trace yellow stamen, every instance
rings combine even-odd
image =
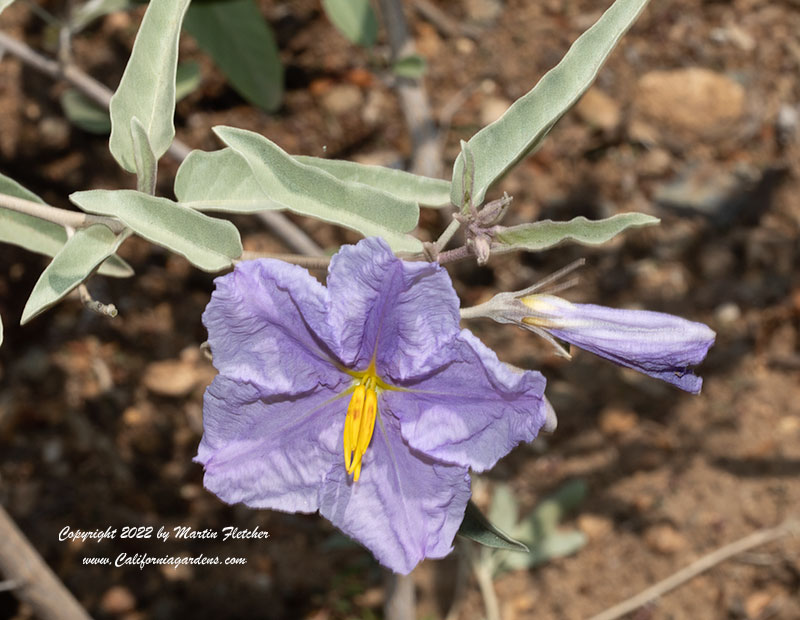
[[[381,383],[374,371],[374,363],[371,363],[368,369],[360,377],[361,381],[353,390],[345,421],[343,435],[345,467],[348,473],[353,475],[354,481],[358,481],[361,472],[362,460],[371,441],[377,416],[377,390]]]
[[[365,396],[367,391],[365,385],[358,385],[354,390],[348,409],[345,421],[344,432],[344,455],[346,468],[349,474],[351,471],[351,463],[352,453],[357,444],[361,424],[363,416],[362,413],[364,408]]]
[[[377,413],[377,395],[374,389],[367,391],[364,408],[365,410],[356,446],[356,450],[363,455],[366,451],[370,443],[373,434]]]

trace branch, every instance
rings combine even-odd
[[[6,512],[0,505],[0,570],[7,579],[3,583],[5,587],[15,586],[13,591],[17,597],[32,607],[35,617],[44,618],[60,618],[66,620],[90,620],[89,616],[77,601],[56,576]]]
[[[467,246],[463,245],[453,249],[445,251],[439,254],[437,259],[440,264],[443,264],[460,260],[470,257],[472,254]]]
[[[591,618],[590,620],[615,620],[633,611],[679,586],[733,556],[753,548],[780,538],[788,534],[800,532],[800,523],[794,519],[790,519],[774,528],[757,531],[739,540],[722,547],[707,555],[702,557],[688,566],[669,577],[659,582],[635,596]]]
[[[416,617],[415,606],[416,608],[414,583],[412,575],[405,575],[393,573],[388,573],[386,579],[386,597],[384,603],[384,616],[385,620],[412,620]]]
[[[0,194],[0,207],[22,213],[57,224],[66,228],[78,229],[97,224],[101,224],[106,226],[116,233],[121,232],[126,228],[121,222],[113,218],[93,215],[75,211],[53,207],[49,205],[31,201],[5,194]]]
[[[438,132],[432,116],[428,97],[421,81],[398,77],[396,83],[398,96],[412,140],[412,159],[410,169],[414,173],[437,178],[441,176],[442,157],[438,137]],[[413,40],[410,38],[401,0],[379,0],[383,21],[388,34],[393,60],[413,54],[415,50]]]
[[[44,57],[23,43],[0,31],[0,51],[5,50],[12,54],[31,67],[55,79],[62,78],[99,105],[108,108],[113,92],[107,87],[73,65],[62,66],[57,62]],[[267,217],[260,217],[292,251],[320,256],[324,255],[322,248],[303,231],[293,224],[290,220],[280,213],[272,213]],[[173,159],[179,162],[183,161],[191,151],[191,147],[178,140],[174,139],[167,152]]]
[[[312,269],[326,270],[330,262],[330,258],[326,256],[321,257],[292,254],[270,253],[265,253],[249,251],[244,251],[240,259],[235,262],[265,258],[275,259]]]
[[[426,19],[443,35],[447,37],[456,37],[463,36],[476,39],[480,36],[480,29],[471,26],[458,23],[433,4],[428,0],[412,0],[412,6],[422,17]]]
[[[454,218],[436,241],[435,244],[437,252],[441,252],[461,226],[461,222]]]
[[[319,245],[301,229],[294,225],[286,216],[276,211],[265,211],[257,214],[259,218],[263,222],[285,243],[285,245],[296,252],[314,257],[326,257],[325,253]]]

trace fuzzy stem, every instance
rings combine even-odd
[[[244,251],[237,262],[262,258],[267,258],[280,260],[311,269],[323,270],[327,269],[330,263],[330,258],[325,256],[320,257],[291,254]]]
[[[386,599],[384,605],[384,616],[385,620],[414,620],[416,616],[415,611],[415,595],[413,579],[411,575],[403,575],[391,573],[386,576],[387,588]]]
[[[469,250],[466,245],[440,253],[438,257],[438,262],[441,264],[462,260],[471,256],[472,254],[470,250]]]
[[[103,224],[116,233],[122,232],[125,228],[124,224],[113,218],[93,215],[54,207],[49,205],[31,201],[5,194],[0,194],[0,207],[29,215],[57,224],[66,228],[78,229],[97,224]]]
[[[461,226],[461,222],[454,218],[436,241],[436,248],[440,253],[446,246]]]

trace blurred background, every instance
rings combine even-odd
[[[500,566],[492,575],[503,619],[588,618],[734,540],[798,514],[800,478],[800,4],[795,0],[661,0],[648,7],[603,68],[595,85],[563,119],[537,153],[520,164],[487,199],[506,191],[515,198],[505,225],[541,219],[598,218],[633,210],[659,216],[661,227],[632,231],[602,248],[561,247],[539,254],[494,256],[484,268],[467,261],[448,267],[465,306],[485,301],[497,291],[521,289],[581,256],[588,258],[578,285],[563,295],[574,301],[664,311],[707,323],[718,333],[717,342],[699,371],[706,383],[697,397],[576,350],[570,363],[554,356],[547,343],[515,328],[477,321],[468,324],[504,361],[543,372],[560,423],[556,432],[517,449],[475,485],[475,501],[488,512],[502,503],[524,517],[554,493],[559,499],[557,535],[573,535],[562,553],[544,553],[535,567]],[[129,239],[119,252],[137,271],[129,281],[95,277],[88,284],[93,296],[120,309],[114,320],[89,313],[74,296],[22,328],[16,323],[46,259],[12,246],[0,245],[0,308],[6,331],[0,354],[0,500],[57,574],[94,617],[132,620],[178,618],[380,618],[385,594],[383,572],[367,552],[343,538],[323,518],[226,506],[202,488],[202,467],[191,462],[202,432],[202,394],[215,372],[199,348],[207,336],[199,319],[213,289],[212,276],[139,239]],[[196,78],[176,109],[177,137],[193,148],[219,149],[210,127],[222,123],[261,132],[289,152],[404,167],[414,154],[388,63],[388,41],[382,27],[373,45],[355,45],[332,25],[318,0],[256,2],[274,37],[283,74],[283,99],[258,107],[243,97],[192,34],[183,35],[179,55]],[[610,3],[606,0],[407,0],[404,5],[416,51],[425,61],[423,82],[441,138],[443,176],[448,176],[459,145],[530,89]],[[6,52],[0,63],[0,170],[56,206],[67,207],[67,194],[80,189],[136,187],[111,158],[102,128],[80,125],[80,114],[62,103],[69,85],[38,72]],[[635,613],[634,618],[800,618],[800,540],[789,537],[724,562]],[[426,561],[415,573],[418,618],[482,618],[483,598],[461,547],[445,561]],[[71,38],[71,62],[113,90],[121,76],[144,9],[140,6],[99,17]],[[85,530],[127,526],[257,527],[270,531],[269,540],[58,542],[58,531],[66,525]],[[0,16],[0,32],[55,58],[58,38],[46,16],[64,16],[78,1],[16,2]],[[123,553],[246,556],[246,567],[117,568],[82,566],[82,557]],[[285,252],[288,248],[255,216],[234,216],[247,250]],[[291,219],[328,251],[359,237],[294,215]],[[450,216],[424,209],[421,236],[434,240]],[[1,592],[0,618],[31,618],[11,592]],[[159,194],[169,196],[177,163],[165,156],[160,163]]]

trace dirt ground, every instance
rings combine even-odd
[[[584,531],[589,541],[579,552],[528,571],[505,572],[494,582],[504,619],[589,618],[734,540],[800,515],[800,47],[800,4],[795,0],[663,0],[652,3],[600,73],[596,86],[561,122],[538,153],[523,162],[499,187],[515,197],[507,223],[642,211],[662,218],[661,227],[636,231],[600,249],[563,246],[538,255],[494,256],[486,268],[458,263],[450,269],[465,306],[484,300],[499,290],[518,290],[580,256],[588,258],[580,284],[566,294],[572,300],[671,312],[709,324],[719,336],[700,372],[706,381],[701,395],[693,396],[580,352],[565,363],[531,334],[481,321],[468,325],[507,362],[543,371],[560,422],[557,431],[511,453],[487,476],[483,504],[495,483],[511,484],[524,511],[569,479],[586,480],[589,495],[563,526]],[[321,518],[228,507],[202,488],[202,468],[191,462],[202,431],[202,394],[215,373],[198,348],[206,336],[199,318],[213,288],[212,277],[148,244],[131,238],[120,251],[138,275],[125,281],[94,277],[89,286],[96,298],[115,304],[121,313],[113,321],[91,314],[73,297],[21,329],[17,324],[27,296],[46,260],[14,247],[0,247],[0,309],[7,333],[0,354],[0,500],[70,590],[97,618],[379,618],[384,597],[383,572],[367,552],[349,543]],[[373,54],[354,48],[331,28],[315,0],[259,2],[275,31],[286,71],[287,91],[282,110],[271,115],[249,108],[187,37],[181,56],[202,63],[203,86],[177,106],[177,136],[195,148],[218,148],[209,127],[223,123],[259,131],[289,151],[391,165],[408,157],[410,143],[397,101]],[[455,33],[409,10],[418,49],[429,61],[425,84],[446,139],[444,170],[448,172],[462,140],[495,118],[539,79],[609,4],[608,0],[438,0]],[[132,187],[133,179],[115,167],[104,138],[73,128],[64,120],[57,98],[64,88],[7,56],[0,61],[0,170],[60,207],[75,189]],[[756,620],[800,618],[800,538],[785,537],[716,566],[629,616],[638,620],[728,618]],[[427,561],[415,572],[419,618],[447,617],[457,586],[465,593],[449,620],[481,618],[484,607],[474,577],[455,578],[461,559],[458,551],[445,561]],[[113,88],[121,74],[142,10],[107,17],[73,42],[76,64]],[[268,541],[58,541],[64,526],[86,530],[128,526],[268,529]],[[245,556],[247,566],[156,568],[85,566],[83,557],[124,553]],[[42,50],[48,45],[44,24],[20,4],[5,11],[0,28]],[[247,250],[286,251],[255,218],[236,217]],[[296,219],[327,249],[355,237],[322,224]],[[1,592],[0,618],[31,618],[10,592]],[[176,164],[162,160],[159,192],[169,196]],[[426,211],[421,224],[430,238],[442,229],[439,214]],[[57,14],[66,2],[43,3]]]

